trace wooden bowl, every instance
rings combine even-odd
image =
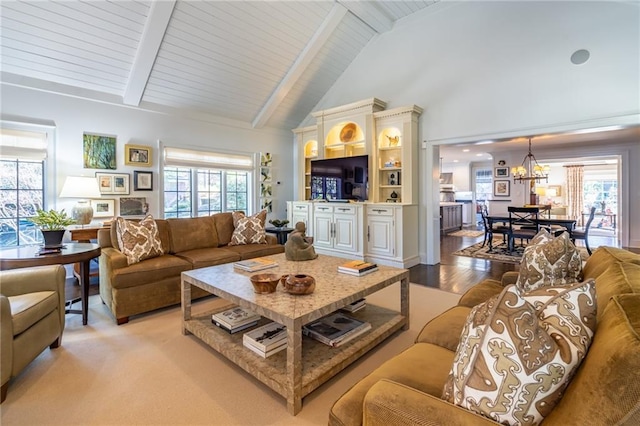
[[[285,291],[290,294],[299,295],[311,294],[315,289],[315,279],[309,275],[303,274],[291,274],[287,276],[285,282],[284,280]]]
[[[262,294],[272,293],[276,291],[276,288],[280,280],[281,276],[276,274],[270,273],[264,273],[262,274],[251,275],[250,279],[254,288],[255,293]]]

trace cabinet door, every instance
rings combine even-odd
[[[394,236],[394,221],[392,216],[370,216],[368,219],[367,233],[368,241],[368,253],[389,256],[394,256],[395,247]]]
[[[329,248],[333,248],[333,215],[330,213],[324,213],[316,211],[314,215],[314,230],[313,234],[314,240],[313,244],[317,247]]]
[[[358,251],[357,236],[358,223],[355,215],[345,214],[340,214],[336,213],[334,216],[334,247],[337,249],[351,251]]]

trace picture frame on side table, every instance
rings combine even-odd
[[[106,195],[129,195],[130,191],[130,175],[127,173],[106,173],[96,172],[95,175],[98,180],[98,184],[101,194]]]
[[[153,172],[143,171],[134,171],[134,191],[153,191]]]
[[[499,178],[508,178],[510,174],[509,168],[507,167],[495,167],[494,172],[494,177]]]
[[[141,166],[152,167],[152,148],[148,146],[137,145],[129,144],[125,144],[125,165]]]
[[[94,212],[93,217],[98,218],[107,218],[115,216],[115,199],[94,199],[90,201]]]
[[[495,196],[502,197],[506,197],[510,196],[510,181],[508,180],[498,180],[494,181],[494,191],[493,195]]]

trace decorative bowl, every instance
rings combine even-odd
[[[285,291],[290,294],[297,295],[301,295],[313,293],[315,289],[315,279],[311,276],[303,274],[292,274],[287,276],[286,280],[284,282]]]
[[[276,291],[276,288],[281,277],[279,275],[271,273],[264,273],[260,274],[252,275],[250,279],[254,288],[255,293],[262,294],[272,293]]]
[[[340,136],[339,136],[341,141],[344,142],[351,142],[355,140],[356,135],[357,127],[355,123],[348,123],[341,129]]]

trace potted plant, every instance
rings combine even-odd
[[[67,226],[75,223],[75,220],[67,215],[64,209],[57,211],[52,209],[48,211],[38,209],[36,216],[27,219],[40,228],[44,239],[46,248],[60,247]]]
[[[277,228],[281,228],[285,226],[290,222],[286,219],[282,220],[277,219],[268,220],[270,221],[268,222]]]

